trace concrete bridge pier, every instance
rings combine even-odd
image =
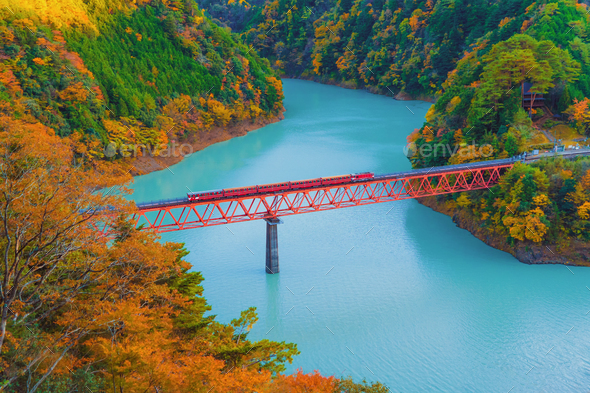
[[[266,223],[266,273],[271,274],[275,274],[279,273],[279,265],[278,242],[278,229],[277,225],[283,222],[279,219],[275,217],[265,219]]]

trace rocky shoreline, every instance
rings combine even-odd
[[[236,137],[245,136],[249,132],[284,119],[284,114],[285,109],[283,108],[278,115],[270,118],[258,118],[253,121],[249,120],[227,127],[213,127],[196,138],[192,136],[185,140],[175,142],[179,145],[190,145],[194,153],[216,143],[222,142]],[[132,166],[131,175],[134,176],[144,175],[156,171],[163,170],[183,160],[184,155],[180,154],[174,154],[167,157],[160,156],[144,155],[133,159],[130,163]]]
[[[465,210],[454,210],[450,209],[441,203],[437,202],[436,197],[427,197],[418,199],[418,202],[432,209],[437,212],[450,216],[458,227],[468,231],[477,238],[492,247],[511,254],[522,263],[531,264],[561,264],[575,266],[590,266],[590,243],[577,240],[571,240],[568,245],[546,244],[541,245],[530,242],[519,242],[514,246],[509,245],[504,238],[491,235],[486,229],[479,226],[478,220]]]

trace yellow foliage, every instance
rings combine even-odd
[[[516,239],[523,241],[527,239],[537,243],[542,241],[547,231],[547,226],[540,220],[544,215],[543,211],[538,207],[529,211],[524,216],[508,216],[503,219],[503,223],[508,229],[509,227],[510,236]]]
[[[542,212],[538,208],[530,212],[535,212],[535,214],[530,214],[526,216],[526,237],[534,242],[542,242],[543,238],[547,231],[546,225],[542,221],[541,223],[540,217],[543,216]]]
[[[462,193],[458,199],[456,201],[457,205],[461,207],[466,207],[470,205],[471,205],[472,202],[471,201],[466,193]]]
[[[282,83],[281,80],[274,77],[266,77],[266,82],[273,86],[279,99],[276,103],[275,101],[275,106],[273,109],[277,110],[281,108],[277,107],[281,104],[278,102],[284,98],[282,87]]]
[[[459,129],[455,131],[454,136],[454,140],[457,145],[462,145],[460,144],[464,143],[462,130],[460,129]]]
[[[452,210],[456,209],[457,205],[457,203],[455,201],[451,200],[445,202],[445,206],[449,209]]]
[[[115,120],[110,120],[106,119],[102,122],[107,132],[108,137],[109,141],[114,142],[118,146],[125,144],[132,144],[135,140],[135,136],[131,130],[120,122]]]
[[[542,207],[547,205],[548,203],[549,205],[550,200],[547,195],[543,194],[540,194],[540,195],[533,197],[533,203],[537,206]]]
[[[436,112],[435,107],[436,106],[432,105],[431,106],[428,110],[425,116],[426,121],[429,123],[433,123],[437,116]]]
[[[250,114],[253,119],[259,116],[263,111],[257,105],[251,104],[250,107]]]
[[[584,220],[588,220],[590,217],[590,202],[585,202],[585,203],[578,207],[577,212],[578,216],[582,219]]]
[[[174,126],[176,125],[174,120],[170,117],[161,115],[157,115],[155,120],[156,124],[157,124],[159,129],[165,132],[166,134],[171,131]]]
[[[455,96],[455,97],[451,99],[451,101],[447,104],[446,111],[448,113],[449,113],[455,110],[456,106],[461,102],[461,98],[459,96]]]
[[[582,183],[577,183],[576,186],[575,191],[567,194],[565,199],[570,202],[574,203],[576,205],[580,205],[584,203],[585,202],[589,201],[590,197],[589,199],[588,191],[584,189]]]
[[[34,0],[24,1],[0,0],[0,7],[6,9],[7,6],[16,13],[21,10],[28,14],[34,14],[44,23],[55,26],[56,30],[68,26],[89,28],[97,32],[99,32],[90,20],[86,11],[87,7],[84,0]],[[37,30],[34,23],[28,19],[17,20],[14,24],[29,28],[34,32]]]
[[[137,144],[154,147],[157,148],[151,154],[158,155],[159,153],[159,148],[166,146],[168,142],[168,138],[164,130],[159,130],[155,128],[147,127],[142,127],[137,130],[136,135]]]
[[[13,31],[4,26],[0,26],[0,39],[4,42],[10,42],[14,41],[15,36]]]
[[[36,33],[37,29],[37,28],[34,22],[27,18],[23,19],[18,19],[14,21],[13,20],[13,25],[17,26],[22,29],[26,29]]]
[[[474,145],[469,145],[459,149],[450,159],[449,162],[451,164],[459,164],[482,160],[482,158],[486,158],[490,156],[493,151],[487,146],[477,147]]]
[[[188,112],[192,105],[192,101],[189,95],[181,94],[179,98],[174,99],[173,102],[176,106],[177,108],[180,113],[184,114]]]
[[[204,99],[200,99],[202,106],[206,107],[206,108],[211,120],[217,125],[226,126],[230,121],[233,113],[230,109],[226,108],[224,104],[216,100],[212,96],[204,103]],[[208,118],[204,120],[209,120]]]

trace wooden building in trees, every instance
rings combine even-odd
[[[543,107],[545,103],[544,102],[543,94],[532,91],[533,84],[525,82],[522,87],[523,92],[522,93],[522,104],[523,108],[527,110],[538,107]]]

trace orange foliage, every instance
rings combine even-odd
[[[86,100],[88,96],[89,92],[84,86],[82,82],[76,82],[65,89],[58,93],[59,97],[64,101],[77,102],[82,102]]]
[[[277,387],[281,393],[331,393],[335,392],[337,386],[335,377],[323,377],[316,369],[313,373],[305,374],[299,369],[296,374],[286,376],[280,375],[277,383]]]
[[[582,178],[580,182],[581,186],[582,184],[583,189],[588,190],[590,193],[590,168]]]
[[[501,20],[498,26],[500,28],[501,28],[506,25],[514,19],[515,18],[506,17],[505,18]]]
[[[22,96],[23,91],[18,81],[13,73],[10,69],[6,69],[3,65],[0,65],[0,82],[5,86],[12,97]]]
[[[12,353],[33,370],[29,376],[34,383],[52,374],[66,376],[73,372],[91,367],[106,382],[108,390],[129,392],[164,391],[181,393],[206,392],[330,392],[335,382],[333,377],[325,378],[316,373],[273,378],[272,372],[262,366],[274,352],[263,352],[265,348],[283,344],[265,341],[254,348],[249,341],[234,339],[241,322],[224,325],[216,324],[212,330],[192,326],[208,308],[201,297],[183,292],[195,282],[187,276],[190,265],[181,259],[184,254],[180,244],[160,242],[153,232],[133,230],[126,218],[134,211],[133,204],[122,198],[119,192],[103,193],[94,191],[123,183],[131,177],[118,166],[101,162],[92,172],[79,162],[73,167],[74,150],[81,135],[62,139],[44,125],[0,116],[0,132],[0,173],[4,179],[0,208],[7,213],[0,220],[4,232],[0,236],[9,252],[9,271],[2,271],[4,305],[14,312],[0,315],[0,351],[7,357]],[[48,312],[28,328],[35,331],[34,340],[20,339],[6,329],[8,318],[16,325],[34,321],[39,307]],[[108,206],[110,212],[120,212],[122,216],[108,218],[113,237],[102,236],[90,223],[105,219],[104,215],[96,216]],[[217,347],[235,349],[248,355],[242,364],[221,360],[214,356]],[[21,375],[20,369],[8,367],[3,374],[9,384]],[[50,324],[54,329],[39,330],[39,324]],[[18,237],[23,243],[6,241]],[[256,320],[248,320],[243,324],[250,325]],[[22,274],[33,270],[34,275]]]
[[[409,23],[411,28],[414,33],[421,27],[422,23],[419,18],[424,15],[421,9],[418,8],[413,12],[411,18],[410,16]]]
[[[273,86],[276,92],[278,99],[275,103],[274,108],[272,109],[276,110],[280,109],[280,103],[284,97],[282,88],[282,84],[281,80],[274,77],[266,77],[266,81],[271,85]]]
[[[61,52],[63,58],[71,62],[72,65],[82,74],[88,75],[89,77],[93,79],[94,77],[91,72],[87,69],[83,61],[79,55],[77,53],[64,50],[60,51],[60,54]]]
[[[427,142],[431,142],[434,138],[434,132],[429,126],[425,126],[422,132],[422,135],[425,141]]]

